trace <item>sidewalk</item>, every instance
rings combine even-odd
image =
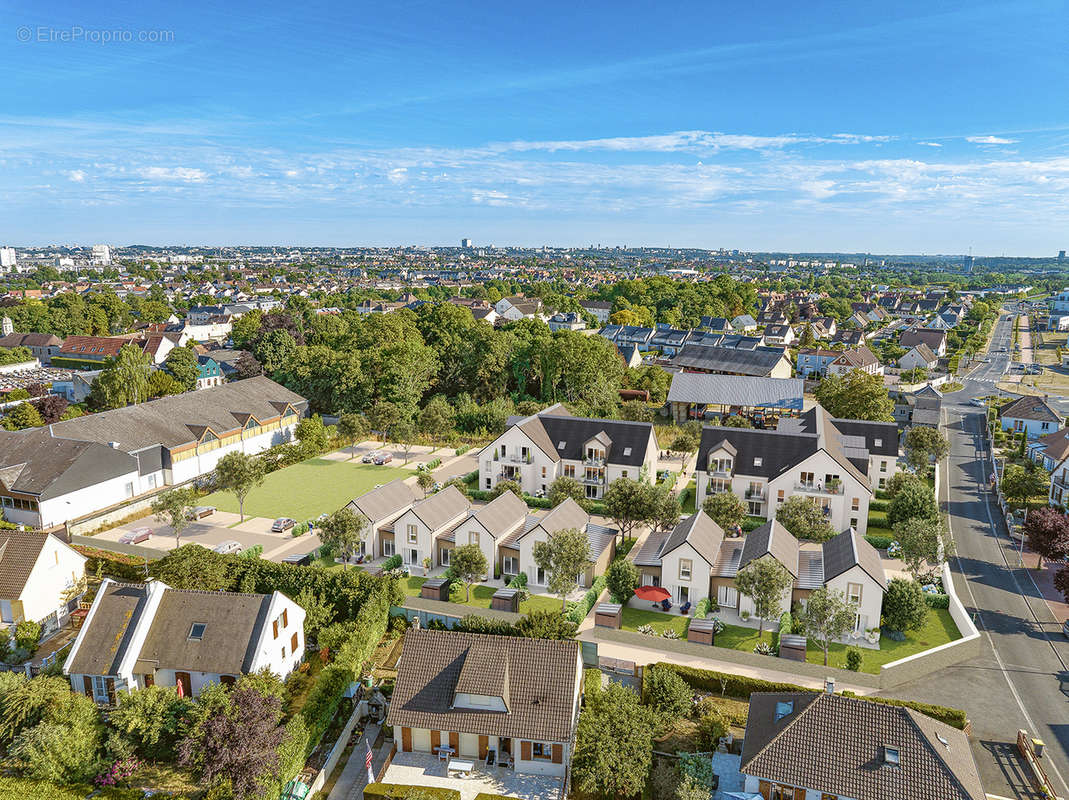
[[[359,740],[353,748],[340,776],[328,796],[326,800],[362,800],[363,791],[367,784],[366,749],[365,740],[373,743],[378,737],[382,726],[376,723],[369,723]],[[376,775],[386,760],[390,747],[384,743],[377,751],[373,751],[373,759],[372,770]]]

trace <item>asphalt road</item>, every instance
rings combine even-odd
[[[967,404],[970,398],[990,393],[991,382],[1008,366],[1010,354],[997,352],[1012,332],[1012,318],[1000,322],[992,344],[991,361],[980,365],[965,382],[963,391],[944,397],[944,418],[951,449],[945,465],[941,502],[945,504],[957,550],[952,566],[962,601],[973,616],[983,637],[981,657],[896,689],[892,694],[966,709],[973,726],[973,749],[987,793],[1009,797],[1036,798],[1015,748],[1016,731],[1023,728],[1047,743],[1043,760],[1059,797],[1069,797],[1069,669],[1069,642],[1060,633],[1060,621],[1055,619],[1025,570],[1016,566],[1019,560],[986,487],[989,474],[981,432],[986,410]]]

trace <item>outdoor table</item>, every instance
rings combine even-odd
[[[450,759],[447,769],[447,771],[454,771],[469,774],[474,770],[474,764],[471,760]]]
[[[434,749],[440,760],[446,760],[457,753],[452,747],[444,746],[440,746]]]

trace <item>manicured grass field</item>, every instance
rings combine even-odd
[[[903,641],[895,642],[885,636],[881,638],[879,651],[858,646],[862,656],[861,671],[878,674],[880,666],[957,639],[960,634],[948,611],[940,609],[930,609],[926,624],[920,631],[908,633]],[[624,630],[636,631],[639,626],[649,623],[658,633],[671,627],[684,639],[687,617],[677,614],[668,614],[625,607],[622,613],[622,626]],[[716,646],[751,652],[759,640],[757,629],[726,624],[724,631],[716,637]],[[847,645],[834,644],[829,647],[828,665],[840,668],[845,666]],[[823,665],[823,650],[809,641],[806,661]],[[771,633],[767,628],[759,639],[771,644]],[[656,647],[656,640],[651,636],[651,645]]]
[[[288,516],[300,522],[337,510],[354,498],[381,484],[413,474],[410,470],[352,462],[314,458],[269,474],[261,486],[251,492],[245,502],[245,515],[273,518]],[[237,500],[230,492],[214,492],[199,502],[204,505],[212,505],[222,510],[235,513],[239,510]]]
[[[470,600],[465,600],[465,593],[463,588],[453,592],[450,598],[450,602],[469,605],[475,608],[490,609],[492,596],[496,590],[496,587],[481,585],[472,585]],[[561,611],[561,602],[559,598],[550,596],[533,594],[526,600],[520,603],[520,613],[524,614],[536,611]],[[401,584],[406,596],[419,596],[420,588],[427,578],[414,576],[410,576]]]

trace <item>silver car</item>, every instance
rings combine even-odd
[[[241,544],[234,540],[227,540],[217,545],[213,548],[214,552],[221,554],[232,554],[239,553],[243,548]]]

